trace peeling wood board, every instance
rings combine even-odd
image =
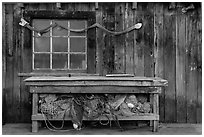
[[[157,87],[134,87],[128,86],[124,87],[110,86],[87,86],[83,87],[77,86],[79,87],[74,86],[70,87],[66,86],[31,86],[30,92],[33,93],[84,93],[82,94],[89,93],[134,93],[155,93],[159,94],[160,93]]]
[[[145,14],[144,19],[145,23],[144,21],[144,76],[145,76],[149,77],[154,76],[154,49],[153,45],[154,41],[153,43],[154,37],[154,18],[153,14]],[[144,12],[145,10],[147,11],[151,11],[149,12],[153,13],[154,7],[155,6],[151,3],[149,4],[144,6],[143,8]]]
[[[15,116],[13,116],[14,109],[13,108],[13,86],[14,80],[13,82],[14,77],[13,74],[14,68],[13,70],[14,66],[13,62],[14,58],[13,56],[10,56],[9,49],[12,45],[13,47],[13,5],[9,4],[11,5],[6,5],[5,9],[7,14],[5,19],[6,37],[6,46],[7,44],[6,51],[6,77],[5,81],[6,91],[6,107],[10,109],[7,109],[7,120],[10,122],[15,122]]]
[[[144,76],[144,13],[139,12],[135,10],[134,13],[134,19],[135,23],[139,23],[138,22],[142,23],[142,25],[141,29],[138,30],[134,32],[134,75],[137,76]],[[138,5],[138,9],[140,9],[141,5],[139,3]]]
[[[163,33],[163,26],[164,28],[163,21],[163,4],[159,3],[156,3],[154,10],[154,49],[155,67],[155,71],[154,73],[156,77],[159,77],[164,78],[164,56],[163,52],[164,44],[163,38],[164,40]],[[160,113],[159,111],[160,117],[160,121],[162,122],[166,121],[164,120],[165,114],[165,93],[163,88],[162,91],[159,97],[159,107]]]
[[[202,19],[201,14],[201,8],[199,11],[199,20],[197,21],[198,37],[197,36],[198,40],[197,42],[198,48],[197,46],[198,53],[197,57],[198,56],[197,72],[197,93],[198,91],[197,96],[197,119],[196,123],[202,123],[202,30],[201,32],[202,28],[202,24],[201,19]]]
[[[186,74],[185,70],[186,52],[186,17],[183,15],[178,14],[177,17],[176,30],[177,28],[176,37],[176,42],[177,40],[176,49],[176,104],[177,108],[176,112],[177,116],[177,122],[186,122],[186,98],[187,100],[186,93]]]
[[[165,88],[165,122],[175,122],[176,120],[176,104],[175,102],[176,98],[175,99],[176,92],[176,88],[175,90],[176,85],[174,84],[176,84],[175,79],[176,81],[176,69],[175,71],[176,65],[175,59],[176,55],[176,17],[174,16],[170,16],[170,15],[168,16],[164,16],[164,55],[164,67],[165,79],[169,80],[168,81],[168,87]],[[164,12],[168,12],[166,8]],[[169,31],[170,30],[172,31]]]
[[[14,80],[13,87],[13,98],[12,96],[13,102],[13,112],[15,112],[15,113],[14,117],[16,122],[20,122],[21,120],[21,96],[20,85],[21,87],[20,81],[20,77],[18,77],[18,72],[22,71],[21,70],[21,42],[20,44],[21,38],[21,26],[19,24],[20,18],[22,13],[21,12],[21,8],[17,7],[14,11],[13,18],[13,41],[14,57],[13,64],[14,62],[13,71],[13,82]]]
[[[196,15],[192,16],[190,15],[188,16],[187,25],[188,32],[187,35],[187,46],[185,50],[186,50],[186,93],[187,111],[187,122],[190,123],[196,123],[197,118],[196,120],[197,102],[197,63],[198,54],[197,51],[197,39],[198,35],[197,30],[197,26]]]
[[[126,55],[125,59],[126,59],[125,61],[126,69],[125,73],[134,74],[134,70],[133,66],[134,68],[133,62],[134,64],[134,55],[133,57],[134,53],[133,46],[134,46],[133,41],[134,43],[133,38],[133,32],[129,32],[125,34],[125,52],[126,50],[125,57]],[[126,3],[125,6],[125,14],[124,19],[125,23],[123,24],[125,24],[125,28],[123,29],[126,29],[132,26],[133,26],[133,11],[131,9],[131,3]]]
[[[115,36],[115,43],[116,41],[115,50],[115,72],[118,73],[125,73],[125,46],[124,35],[118,35],[120,36]],[[115,29],[117,32],[120,31],[124,30],[124,13],[125,7],[123,3],[116,3],[115,12]]]

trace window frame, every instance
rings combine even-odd
[[[66,11],[49,11],[45,10],[47,11],[26,11],[24,12],[24,16],[25,20],[26,20],[32,24],[32,20],[35,19],[56,19],[75,20],[86,20],[87,22],[87,27],[91,26],[92,25],[96,22],[96,13],[92,11],[76,11],[72,12]],[[92,28],[92,29],[87,30],[87,69],[85,70],[35,70],[31,69],[32,73],[84,73],[95,74],[96,72],[96,28]],[[32,51],[32,31],[30,31],[30,36],[31,38],[30,45]]]
[[[69,30],[65,30],[67,31],[67,36],[56,36],[52,34],[53,32],[53,28],[47,33],[51,33],[50,34],[49,36],[37,36],[34,31],[32,34],[32,70],[37,71],[42,70],[59,71],[57,70],[66,71],[77,70],[82,71],[86,71],[87,69],[87,35],[87,31],[85,31],[85,35],[80,36],[70,35],[70,31]],[[85,57],[86,65],[85,63],[85,68],[77,69],[71,68],[70,63],[71,55],[84,55]],[[39,54],[48,55],[50,56],[49,63],[49,68],[37,68],[35,67],[35,63],[34,59],[35,55],[41,55]],[[66,38],[68,43],[67,47],[68,51],[53,51],[52,46],[53,48],[53,38]],[[63,54],[67,55],[67,68],[53,68],[53,60],[52,60],[54,55],[60,55],[58,54],[62,55]],[[49,42],[49,51],[35,51],[35,46],[36,46],[35,42],[35,38],[48,38]],[[71,51],[71,47],[70,43],[72,38],[82,38],[85,40],[84,47],[85,48],[83,52],[77,51]],[[75,21],[85,21],[85,29],[87,26],[87,20],[75,19]],[[67,26],[70,26],[70,21],[73,21],[69,19],[63,19],[63,21],[65,21],[68,23]],[[56,21],[56,19],[41,19],[45,21],[46,20],[50,22],[50,23],[54,21],[52,20]],[[57,19],[57,21],[60,21],[62,19]],[[34,25],[33,23],[32,26]],[[39,20],[38,18],[37,20]]]

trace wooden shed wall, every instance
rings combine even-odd
[[[136,76],[148,76],[152,77],[157,76],[168,80],[168,87],[164,88],[160,98],[160,116],[161,122],[201,123],[202,119],[202,75],[201,28],[201,7],[200,3],[194,3],[195,8],[190,10],[186,13],[181,12],[182,8],[189,5],[189,3],[177,3],[175,8],[170,9],[170,3],[133,3],[98,3],[98,6],[94,3],[61,3],[61,10],[72,11],[96,11],[96,22],[113,31],[120,31],[129,27],[138,22],[143,22],[142,28],[120,36],[113,36],[99,29],[96,30],[96,47],[97,51],[96,55],[97,65],[96,72],[102,75],[110,73],[130,73]],[[23,80],[29,76],[20,76],[19,73],[27,73],[31,72],[31,44],[29,36],[30,31],[18,25],[24,11],[31,10],[39,11],[44,10],[52,10],[61,11],[56,7],[56,3],[25,3],[22,5],[19,3],[3,3],[2,13],[3,17],[2,28],[3,33],[2,38],[2,53],[3,101],[3,119],[7,122],[30,122],[31,108],[31,96],[28,91],[28,87],[25,86]]]

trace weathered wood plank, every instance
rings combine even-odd
[[[5,7],[6,16],[5,21],[5,25],[6,31],[5,36],[6,34],[6,77],[5,81],[6,93],[6,100],[7,102],[6,107],[10,109],[7,109],[7,122],[15,122],[15,120],[13,114],[13,95],[13,72],[14,68],[13,59],[14,61],[13,52],[13,5],[11,4],[7,4]]]
[[[110,33],[105,33],[104,38],[103,55],[104,56],[103,61],[104,72],[103,73],[104,75],[109,74],[114,72],[114,43],[113,45],[114,36],[109,34]],[[115,19],[114,14],[115,8],[115,4],[111,3],[107,3],[102,5],[103,13],[103,23],[104,27],[110,30],[114,31],[115,27]]]
[[[175,76],[176,74],[175,67],[176,61],[175,63],[176,51],[176,17],[174,16],[166,15],[168,16],[164,16],[164,34],[163,38],[164,44],[164,73],[165,79],[167,79],[169,83],[168,82],[168,87],[165,88],[165,122],[175,122],[176,120],[176,108],[175,97],[176,91],[175,86],[176,88],[175,82],[176,78]],[[169,12],[167,7],[169,6],[165,5],[165,11],[163,12]],[[169,31],[170,30],[172,31]]]
[[[96,73],[96,29],[90,29],[89,31],[88,29],[87,35],[88,39],[87,37],[87,55],[88,53],[87,58],[87,72],[90,73],[94,73],[92,74]],[[94,15],[88,19],[88,26],[90,26],[94,24],[96,22],[95,17],[95,12]]]
[[[89,4],[87,3],[76,3],[75,7],[75,11],[89,11]]]
[[[75,11],[74,7],[74,3],[67,3],[66,6],[66,10],[70,12],[71,12]]]
[[[188,34],[187,40],[186,55],[186,92],[187,110],[187,122],[190,123],[196,123],[196,119],[197,103],[197,70],[197,61],[198,56],[197,49],[198,48],[197,43],[198,43],[197,40],[198,35],[197,30],[197,15],[194,14],[193,16],[191,15],[188,16],[188,22],[187,20],[188,26],[187,24],[187,29],[189,29]]]
[[[6,25],[5,21],[6,17],[6,8],[5,6],[7,5],[3,4],[2,5],[2,27],[3,25],[2,30],[2,124],[4,125],[6,123],[7,119],[7,110],[6,103],[7,105],[6,100]]]
[[[96,31],[96,73],[100,75],[103,75],[102,65],[103,63],[102,64],[103,59],[103,55],[102,50],[103,42],[104,42],[102,38],[103,38],[103,32],[102,30],[97,28]],[[96,23],[102,24],[102,10],[100,5],[97,11],[96,9]]]
[[[63,81],[51,82],[44,81],[46,82],[27,82],[26,85],[41,85],[39,86],[48,85],[52,85],[65,86],[63,85],[70,86],[101,86],[99,85],[108,86],[119,86],[117,87],[124,86],[143,86],[147,87],[152,86],[166,86],[162,83],[158,82],[150,82],[146,81],[142,82],[124,81],[123,82],[121,81],[103,81],[105,82],[97,81],[85,81],[87,82],[81,81],[70,82],[66,81],[68,82]]]
[[[159,94],[161,92],[157,90],[159,88],[153,87],[122,87],[104,86],[94,86],[86,87],[88,86],[83,87],[79,87],[71,86],[73,87],[63,86],[31,86],[30,91],[32,93],[86,93],[84,94],[89,93],[126,93],[155,93]]]
[[[155,115],[150,113],[144,113],[146,114],[141,114],[135,115],[128,117],[126,117],[118,116],[118,120],[157,120],[159,119],[159,115]],[[35,114],[37,115],[32,115],[32,120],[42,120],[40,121],[44,120],[44,118],[42,114]],[[107,120],[107,118],[102,116],[101,115],[100,120]],[[54,121],[57,120],[62,120],[62,118],[58,117],[60,118],[50,119]],[[69,117],[65,117],[65,120],[71,120],[71,118]],[[111,118],[113,118],[110,114],[109,116],[110,120],[115,120]],[[83,117],[83,120],[91,120],[85,117]],[[97,118],[96,120],[98,120]]]
[[[163,4],[156,3],[154,11],[154,49],[155,67],[155,72],[154,72],[156,77],[159,77],[164,78],[164,57],[163,50],[164,46],[163,35],[163,18],[164,14],[163,8]],[[159,103],[160,107],[160,121],[164,122],[165,110],[165,94],[164,89],[160,95]]]
[[[177,122],[186,122],[186,88],[185,90],[186,84],[186,74],[185,70],[186,52],[186,17],[183,15],[178,14],[177,17],[176,30],[177,28],[176,39],[177,42],[176,47],[176,100],[177,112],[176,110],[177,116]]]
[[[28,78],[24,81],[35,81],[33,82],[40,81],[54,81],[52,82],[61,81],[72,81],[70,82],[77,81],[146,81],[155,82],[157,81],[162,83],[166,83],[167,81],[163,79],[156,77],[121,77],[123,76],[115,77],[111,77],[107,76],[109,77],[103,76],[89,76],[84,75],[80,76],[70,76],[72,77],[64,76],[60,77],[52,76],[42,76],[36,77],[38,76]]]
[[[21,106],[20,99],[21,101],[20,83],[20,77],[18,77],[18,72],[22,71],[21,70],[21,42],[20,44],[21,38],[21,28],[19,24],[21,16],[21,7],[17,6],[19,5],[17,4],[14,5],[13,26],[13,39],[14,57],[14,66],[13,73],[14,77],[13,77],[14,82],[13,89],[13,103],[15,115],[15,120],[16,122],[20,122],[21,118]]]
[[[125,56],[124,39],[124,35],[118,35],[120,36],[115,36],[116,41],[114,42],[116,42],[115,49],[115,72],[118,73],[125,73]],[[116,3],[115,8],[115,29],[116,31],[120,31],[124,30],[124,4],[122,3]]]
[[[153,112],[155,115],[159,115],[159,95],[158,94],[154,94],[153,97]],[[153,120],[153,132],[157,132],[158,130],[159,119],[157,120]],[[159,88],[158,90],[160,90]]]
[[[134,32],[134,72],[135,76],[144,76],[144,13],[138,12],[136,9],[134,12],[134,22],[135,20],[134,24],[140,22],[138,23],[142,23],[142,28]],[[141,10],[141,4],[138,3],[138,10]]]
[[[40,3],[38,7],[39,10],[47,10],[47,5],[51,5],[47,3]]]
[[[153,40],[154,36],[154,19],[153,21],[154,17],[153,14],[149,14],[145,14],[144,19],[145,22],[144,23],[145,27],[144,25],[144,75],[147,76],[154,76],[154,53],[153,48],[154,44]],[[149,11],[149,10],[153,13],[154,5],[151,3],[150,3],[146,5],[143,5],[143,11]]]
[[[197,59],[198,57],[197,72],[197,93],[198,91],[197,96],[197,123],[202,123],[202,20],[201,22],[202,17],[201,12],[201,8],[199,8],[199,13],[198,11],[199,16],[197,22],[197,32],[198,30],[197,35],[198,35],[197,37],[198,41],[197,39],[198,44],[197,42],[198,47],[197,48],[198,52]]]
[[[31,71],[32,73],[32,39],[31,34],[33,33],[29,30],[23,27],[22,26],[21,37],[22,37],[21,40],[21,72],[26,75],[19,75],[19,72],[18,74],[18,78],[19,76],[21,80],[20,92],[21,90],[21,115],[23,115],[23,117],[21,117],[21,122],[28,122],[32,121],[30,119],[31,112],[30,107],[31,109],[31,103],[28,102],[31,102],[31,95],[29,94],[29,90],[28,86],[26,86],[24,81],[23,80],[27,77],[33,75],[27,75],[25,74],[30,74]],[[27,17],[26,17],[28,22],[31,22],[31,20]],[[20,77],[21,76],[25,76],[24,77]],[[29,36],[31,37],[28,37]]]
[[[6,8],[5,6],[7,5],[3,4],[2,5],[2,21],[3,19],[2,23],[2,27],[3,25],[2,30],[2,89],[6,88],[5,87],[5,83],[6,75],[5,76],[6,72],[6,22],[5,24],[6,20],[5,22],[6,18]],[[3,94],[5,94],[4,92]]]
[[[133,47],[133,32],[129,32],[125,34],[125,49],[126,53],[125,56],[126,54],[125,60],[126,58],[125,62],[126,66],[126,73],[129,74],[134,74],[133,65],[134,60],[132,59],[134,59],[133,52],[134,52]],[[131,8],[131,3],[126,3],[125,8],[125,19],[124,17],[125,25],[125,29],[126,29],[132,26],[133,24],[133,15],[132,11],[133,12]]]
[[[38,114],[38,94],[35,94],[34,92],[33,96],[32,100],[33,98],[32,103],[32,115],[34,115]],[[33,120],[32,123],[32,132],[38,132],[38,130],[39,122],[35,120]]]

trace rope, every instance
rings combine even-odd
[[[42,116],[43,114],[43,118],[45,122],[45,124],[48,130],[49,129],[50,131],[59,132],[66,132],[75,130],[77,129],[74,129],[62,130],[63,126],[64,128],[64,123],[65,119],[63,118],[65,118],[65,114],[67,110],[66,109],[63,117],[62,124],[60,128],[58,128],[52,125],[48,118],[46,118],[45,114],[41,111]],[[49,123],[52,128],[49,127],[48,124]],[[81,130],[85,128],[83,126],[80,130]]]
[[[37,29],[29,25],[29,23],[22,18],[21,17],[21,22],[18,24],[24,27],[26,27],[31,30],[38,33],[39,36],[42,36],[43,34],[48,32],[49,31],[51,30],[49,29],[53,27],[54,28],[58,26],[59,27],[66,30],[70,30],[71,32],[80,33],[81,33],[93,28],[98,28],[102,29],[102,30],[112,34],[115,35],[119,35],[130,32],[131,31],[135,29],[140,29],[142,27],[142,23],[138,23],[130,27],[125,30],[119,32],[111,31],[107,29],[98,23],[96,23],[86,28],[82,29],[69,29],[60,25],[55,22],[49,26],[44,29],[40,30]]]

